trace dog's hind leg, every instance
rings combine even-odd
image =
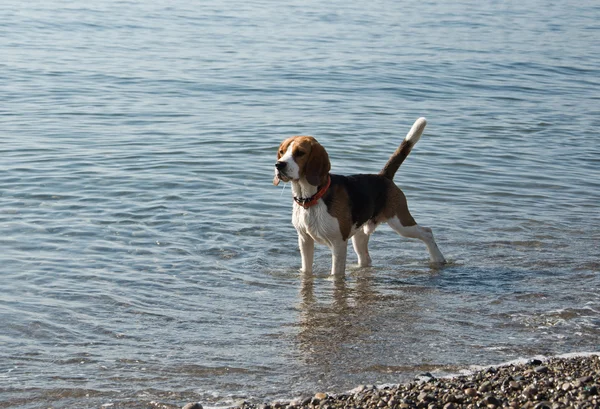
[[[423,227],[416,224],[409,226],[403,226],[398,217],[394,216],[387,221],[391,228],[402,236],[410,238],[414,238],[422,240],[427,246],[430,256],[430,261],[433,263],[437,263],[442,264],[447,262],[438,247],[436,243],[431,229],[427,227]]]
[[[369,235],[365,233],[361,227],[352,238],[353,247],[358,257],[358,263],[360,267],[366,267],[371,266],[371,259],[369,255],[368,248]]]

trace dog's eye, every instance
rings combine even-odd
[[[278,154],[279,152],[279,155],[283,156],[284,155],[284,151],[283,150],[279,150]]]
[[[299,151],[297,152],[296,153],[296,157],[300,157],[306,154],[305,153],[304,151]]]

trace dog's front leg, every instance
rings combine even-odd
[[[332,266],[331,275],[338,277],[343,277],[345,273],[346,262],[347,252],[347,240],[339,240],[331,243],[332,258]]]
[[[358,257],[358,263],[360,267],[367,267],[371,266],[371,259],[369,255],[368,248],[369,235],[364,232],[361,227],[352,238],[353,247]]]
[[[306,234],[306,235],[299,233],[298,236],[298,241],[301,254],[302,266],[301,271],[305,273],[311,273],[313,264],[314,256],[314,239]]]

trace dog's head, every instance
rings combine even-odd
[[[275,165],[275,176],[273,182],[274,185],[278,185],[280,181],[288,182],[291,181],[297,181],[304,178],[313,186],[318,186],[326,183],[330,168],[330,163],[328,155],[323,146],[319,144],[315,138],[308,136],[294,136],[283,141],[280,146],[277,155],[277,161]]]

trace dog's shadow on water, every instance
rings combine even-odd
[[[310,312],[314,310],[322,314],[326,313],[341,316],[348,314],[364,314],[374,304],[380,303],[384,300],[399,297],[391,291],[387,291],[388,285],[393,282],[398,283],[398,278],[392,279],[381,274],[384,269],[376,267],[356,267],[348,269],[346,276],[331,276],[328,271],[309,273],[301,273],[300,303],[299,308],[308,315],[314,315]],[[420,276],[424,275],[431,278],[440,274],[451,265],[429,264],[427,268],[419,268],[418,270],[405,272],[402,276],[409,277],[415,275]]]
[[[345,276],[340,277],[330,276],[328,271],[320,271],[310,274],[300,273],[301,285],[296,309],[299,313],[297,324],[298,330],[296,339],[300,350],[307,360],[321,364],[336,359],[363,359],[354,352],[356,345],[373,344],[373,338],[386,331],[392,326],[398,331],[410,332],[417,326],[421,316],[420,295],[436,292],[434,287],[407,285],[403,281],[411,281],[417,276],[422,276],[419,280],[427,281],[442,273],[440,266],[429,266],[421,265],[413,271],[409,269],[401,273],[394,269],[393,274],[389,268],[376,267],[360,268],[349,268]],[[397,273],[403,277],[393,277]]]
[[[324,312],[328,309],[330,313],[334,313],[342,314],[350,309],[351,300],[350,299],[359,288],[363,291],[371,291],[371,277],[365,276],[355,282],[356,291],[347,283],[347,277],[326,276],[302,273],[301,280],[301,288],[300,292],[301,298],[301,309],[308,312],[312,308],[317,308]],[[319,292],[315,295],[315,280],[325,288],[316,289]],[[321,295],[325,297],[329,297],[330,302],[319,301]]]
[[[374,301],[374,296],[372,282],[372,272],[362,270],[359,274],[350,274],[345,277],[332,277],[324,273],[307,274],[301,273],[301,285],[297,307],[299,312],[297,340],[299,349],[304,357],[309,362],[321,364],[328,362],[333,356],[339,356],[345,345],[354,344],[356,340],[369,331],[360,317],[364,315]]]
[[[297,325],[299,330],[297,336],[299,347],[306,359],[323,363],[353,353],[347,349],[352,345],[359,345],[366,342],[384,326],[387,319],[386,314],[391,311],[390,307],[397,303],[398,299],[404,299],[403,295],[391,291],[387,291],[380,285],[377,268],[361,268],[359,269],[350,269],[345,277],[332,277],[327,273],[301,274],[301,284],[297,309],[299,313]],[[393,319],[403,318],[397,316]]]

